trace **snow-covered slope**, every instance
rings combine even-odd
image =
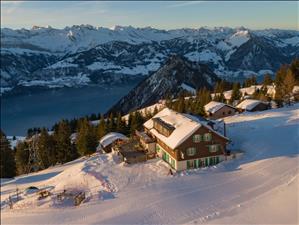
[[[126,166],[118,163],[115,155],[95,155],[87,159],[80,159],[62,166],[53,167],[40,172],[22,176],[1,183],[1,224],[182,224],[298,224],[298,171],[299,167],[298,140],[299,104],[290,107],[253,113],[245,113],[225,118],[227,125],[227,134],[233,142],[231,148],[240,149],[246,152],[241,158],[225,162],[213,167],[177,173],[172,177],[167,175],[168,169],[162,161],[156,160],[134,165]],[[29,186],[34,185],[50,189],[54,192],[72,188],[78,188],[86,191],[88,200],[78,207],[70,206],[67,201],[63,204],[55,204],[54,196],[41,201],[36,200],[36,195],[20,196],[23,200],[16,204],[16,208],[12,210],[8,209],[5,202],[9,195],[14,196],[16,185],[21,190]]]
[[[261,75],[275,72],[281,64],[288,63],[298,55],[299,37],[299,32],[290,30],[251,30],[244,28],[217,28],[209,29],[205,28],[193,29],[160,30],[148,27],[144,28],[125,27],[117,26],[112,29],[104,28],[98,28],[88,25],[81,25],[60,29],[35,27],[29,30],[24,29],[16,30],[5,28],[1,30],[1,87],[6,87],[6,92],[19,85],[23,85],[24,81],[27,85],[36,86],[36,85],[49,87],[63,86],[66,79],[66,86],[87,85],[91,83],[100,83],[123,82],[124,77],[141,76],[148,75],[157,70],[172,53],[184,56],[192,61],[208,64],[217,75],[229,79],[241,79],[251,74]],[[90,78],[88,82],[80,82],[80,73]],[[56,84],[52,85],[53,78],[57,79]],[[73,82],[67,82],[70,78]]]

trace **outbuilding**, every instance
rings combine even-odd
[[[247,111],[251,112],[260,111],[266,110],[270,108],[270,104],[269,103],[258,100],[250,99],[246,99],[236,106],[240,111]]]
[[[212,101],[210,102],[204,106],[204,109],[209,118],[214,120],[217,119],[225,117],[234,115],[238,112],[236,108],[227,104],[220,102]]]
[[[112,147],[117,143],[120,143],[125,142],[129,140],[129,138],[124,135],[120,133],[115,132],[111,132],[107,134],[100,139],[98,149],[102,149],[103,150],[107,153],[111,152],[112,151]]]

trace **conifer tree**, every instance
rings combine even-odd
[[[1,147],[0,149],[1,153],[0,162],[1,174],[1,178],[11,178],[15,176],[16,174],[16,166],[14,157],[14,153],[10,146],[9,142],[7,139],[5,134],[0,129],[0,135]]]
[[[272,85],[273,82],[271,76],[269,74],[265,74],[264,76],[263,85],[264,86]]]
[[[181,95],[178,100],[177,103],[177,111],[181,113],[185,112],[185,100],[183,95]]]
[[[294,87],[296,83],[295,76],[290,68],[289,70],[288,68],[287,73],[284,79],[283,84],[283,85],[285,89],[286,94],[288,94],[292,92],[293,88]]]
[[[57,162],[62,163],[68,162],[76,158],[77,156],[77,152],[75,147],[74,149],[74,145],[72,145],[70,137],[71,135],[71,130],[69,124],[64,120],[58,123],[57,131],[56,129],[54,132],[54,138],[56,145],[56,154]]]
[[[296,82],[295,77],[291,69],[288,69],[287,73],[283,82],[283,88],[284,98],[286,102],[290,105],[291,101],[291,97],[293,96],[292,90],[293,92],[293,87],[295,86]]]
[[[56,148],[53,137],[51,136],[45,128],[43,128],[38,138],[37,144],[37,148],[38,154],[39,159],[38,159],[43,167],[42,169],[48,168],[51,165],[55,165],[56,163]]]
[[[291,63],[289,67],[293,74],[295,78],[297,85],[299,82],[299,59],[297,58],[295,58]]]
[[[126,124],[124,120],[122,118],[121,113],[118,113],[116,121],[116,131],[121,133],[125,133],[126,131]]]
[[[253,85],[257,85],[257,81],[255,76],[253,74],[252,76],[246,79],[245,80],[243,84],[243,87],[249,87]]]
[[[134,135],[136,130],[140,130],[141,129],[143,124],[145,121],[143,117],[140,112],[137,111],[133,113],[130,116],[130,121],[129,125],[130,135],[132,136]]]
[[[207,104],[211,101],[211,95],[210,91],[207,88],[203,87],[205,88],[201,88],[198,93],[198,97],[201,104],[203,106]]]
[[[98,141],[95,127],[92,126],[86,118],[82,120],[81,120],[79,124],[79,128],[77,136],[77,148],[80,155],[87,155],[91,154],[95,152],[98,145]]]
[[[206,116],[206,113],[204,109],[204,105],[202,103],[198,102],[197,101],[195,112],[195,114],[197,114],[201,116]]]
[[[233,86],[232,92],[230,100],[230,104],[231,104],[236,100],[240,100],[241,96],[242,98],[242,93],[240,91],[240,84],[238,83],[234,83]]]
[[[107,133],[106,127],[106,123],[105,119],[103,115],[102,114],[99,122],[97,134],[99,140],[100,139]]]
[[[282,65],[276,73],[275,80],[275,84],[277,88],[282,86],[283,84],[284,79],[287,73],[288,67],[288,65]]]
[[[28,144],[25,142],[19,142],[16,147],[16,152],[15,156],[16,164],[17,173],[18,175],[23,174],[29,172],[28,168],[29,162],[29,151]]]

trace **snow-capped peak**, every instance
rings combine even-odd
[[[248,30],[239,30],[230,37],[227,41],[227,42],[231,44],[232,47],[238,47],[245,43],[246,42],[250,39],[250,34]]]

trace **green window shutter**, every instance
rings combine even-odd
[[[199,168],[200,167],[199,163],[200,165],[199,161],[201,160],[197,159],[196,162],[196,168]]]
[[[174,169],[175,167],[175,160],[172,159],[172,165]]]

